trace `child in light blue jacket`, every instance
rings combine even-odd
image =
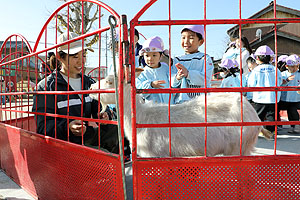
[[[279,110],[287,110],[288,120],[291,121],[299,121],[299,115],[298,111],[297,111],[300,106],[300,94],[297,93],[297,91],[282,91],[281,94],[281,100],[279,104]],[[300,83],[300,75],[299,68],[300,60],[298,56],[294,54],[286,58],[286,66],[288,70],[281,72],[281,73],[283,80],[282,86],[298,86]],[[287,131],[290,133],[294,133],[296,132],[295,127],[295,125],[291,125],[291,128]]]
[[[254,68],[258,66],[256,62],[255,58],[253,54],[251,54],[247,59],[246,61],[248,66],[249,73],[245,75],[245,76],[247,83],[247,87],[248,85],[248,79],[250,75]],[[253,102],[252,100],[253,96],[252,92],[246,92],[246,97],[248,101],[252,104]]]
[[[174,58],[173,72],[172,79],[172,88],[205,88],[205,80],[206,82],[206,87],[211,87],[211,79],[214,67],[210,56],[198,51],[198,49],[204,42],[204,27],[201,25],[187,25],[182,28],[181,34],[181,45],[185,52],[185,55],[179,56]],[[189,100],[197,96],[201,93],[177,93],[175,96],[175,103],[181,103]]]
[[[256,61],[258,65],[257,67],[253,69],[248,79],[248,87],[271,87],[280,86],[282,82],[282,77],[280,71],[274,66],[270,64],[273,58],[274,53],[269,46],[265,45],[258,48],[255,53]],[[275,121],[275,106],[276,98],[275,91],[254,91],[252,99],[254,103],[253,105],[258,114],[259,118],[263,121]],[[272,132],[275,130],[275,126],[266,126],[266,130],[267,129]],[[277,104],[280,99],[280,90],[277,93]],[[277,72],[277,78],[276,75],[276,70]]]
[[[220,87],[224,87],[222,88],[229,87],[241,87],[241,83],[242,85],[242,87],[246,87],[246,79],[244,75],[242,73],[242,84],[241,81],[239,70],[239,66],[237,61],[235,60],[227,59],[223,59],[220,65],[222,72],[219,74],[224,78],[222,81]]]
[[[136,78],[136,89],[149,89],[170,88],[170,79],[169,66],[165,63],[160,61],[163,54],[167,55],[169,50],[164,50],[163,40],[157,36],[156,37],[152,37],[148,39],[143,43],[143,47],[140,51],[140,56],[143,56],[146,65],[143,72]],[[164,93],[151,93],[147,94],[143,94],[144,99],[147,101],[152,101],[156,103],[169,103],[169,98],[172,105],[174,103],[172,94]]]

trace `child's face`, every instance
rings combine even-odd
[[[293,66],[287,66],[289,72],[292,73],[296,73],[294,72],[298,71],[299,67],[299,65],[295,65]]]
[[[144,53],[144,58],[145,62],[149,67],[153,68],[157,68],[159,65],[160,60],[161,58],[161,54],[158,52],[148,52]]]
[[[186,30],[181,33],[181,45],[184,50],[186,54],[190,54],[198,52],[198,48],[203,44],[204,40],[199,40],[199,39],[196,34],[197,33],[187,30]]]
[[[247,64],[250,72],[251,71],[257,66],[257,63],[253,63],[249,62]]]

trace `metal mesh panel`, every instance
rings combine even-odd
[[[121,166],[118,157],[107,155],[96,150],[92,150],[81,146],[65,142],[55,140],[50,138],[45,140],[39,135],[26,133],[26,132],[17,128],[1,125],[0,129],[1,159],[1,168],[5,170],[7,174],[13,178],[15,182],[21,185],[27,185],[26,190],[42,199],[123,199],[121,172]]]
[[[299,157],[280,156],[280,160],[274,157],[256,157],[245,159],[232,158],[230,159],[222,159],[214,158],[208,161],[203,160],[195,162],[185,160],[170,162],[166,161],[144,162],[138,162],[137,165],[138,199],[300,199],[299,167],[300,165]]]

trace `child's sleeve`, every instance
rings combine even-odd
[[[250,87],[255,87],[256,85],[257,80],[256,82],[257,79],[256,78],[256,73],[255,72],[251,72],[251,73],[248,78],[247,82],[247,86]]]
[[[224,88],[225,86],[225,79],[223,79],[220,85],[220,88]]]
[[[205,68],[204,57],[199,64],[199,66],[195,66],[189,70],[189,73],[187,79],[189,85],[200,85],[204,87],[205,83]],[[206,81],[207,87],[210,87],[210,84],[214,68],[212,60],[207,54],[206,59]]]
[[[281,86],[282,82],[283,82],[283,78],[282,74],[278,68],[277,70],[277,86]]]
[[[152,89],[151,82],[152,84],[153,79],[149,77],[146,76],[144,72],[142,72],[136,79],[136,88],[139,89]]]
[[[286,80],[288,77],[286,73],[285,74],[286,71],[282,72],[281,71],[281,75],[282,79],[280,85],[283,86],[287,86],[288,84],[288,82],[284,83],[283,84],[283,80]]]
[[[182,80],[181,78],[181,80],[177,80],[176,77],[177,71],[178,71],[175,65],[179,62],[177,58],[174,58],[174,62],[172,66],[171,67],[171,86],[174,88],[179,88],[181,84]]]

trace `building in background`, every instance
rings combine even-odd
[[[300,54],[300,23],[277,23],[277,48],[278,56],[284,54],[292,54],[290,53]],[[241,26],[242,37],[243,36],[247,37],[251,47],[254,49],[262,45],[267,45],[271,47],[275,51],[275,24],[245,24]],[[300,18],[300,11],[290,8],[276,4],[276,18]],[[248,19],[270,18],[274,18],[274,3],[272,0],[269,5],[263,9],[253,15]],[[239,25],[236,25],[228,30],[227,33],[230,37],[232,41],[239,36]]]

